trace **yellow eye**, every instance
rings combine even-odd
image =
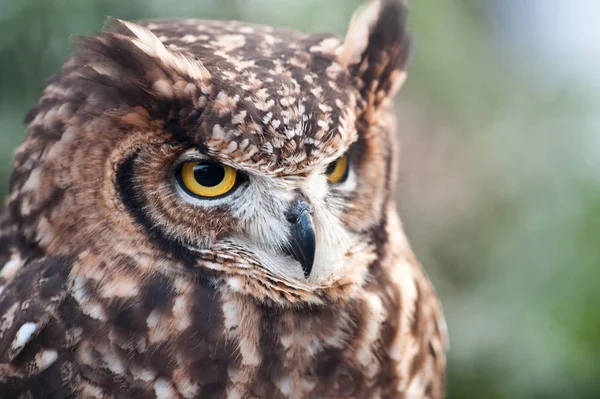
[[[235,185],[237,178],[237,172],[234,168],[215,162],[185,162],[180,169],[180,181],[185,188],[191,193],[197,196],[204,197],[217,197],[225,194],[232,190]]]
[[[345,181],[348,175],[349,164],[347,155],[343,155],[335,161],[330,164],[327,168],[326,172],[328,179],[329,183],[336,184]]]

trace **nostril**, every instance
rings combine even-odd
[[[309,204],[304,200],[300,199],[295,201],[294,201],[286,213],[285,216],[288,222],[295,224],[300,220],[301,216],[304,212],[309,212],[307,213],[312,214],[312,210]]]

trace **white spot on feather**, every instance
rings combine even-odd
[[[154,387],[155,394],[157,399],[171,399],[177,396],[172,386],[166,379],[160,378],[155,382]]]
[[[139,291],[138,285],[136,281],[126,278],[124,279],[115,279],[109,283],[102,286],[102,297],[106,298],[117,297],[131,297],[137,295]]]
[[[45,351],[38,353],[35,358],[35,363],[37,366],[39,371],[42,371],[54,364],[58,357],[58,354],[56,350],[45,350]]]
[[[372,379],[378,370],[378,363],[371,348],[379,337],[381,322],[382,324],[386,317],[381,300],[377,294],[367,292],[366,295],[365,302],[369,309],[370,317],[366,317],[365,331],[361,342],[356,354],[358,361],[365,369],[367,376]]]
[[[247,314],[248,309],[243,308],[238,301],[232,300],[226,300],[223,304],[222,310],[225,322],[225,326],[229,334],[238,337],[239,349],[242,356],[242,364],[248,366],[258,366],[262,360],[258,348],[257,335],[248,331],[244,334],[238,334],[237,328],[243,327],[249,331],[253,326],[248,322],[248,318],[251,318],[255,315]]]
[[[154,89],[156,93],[164,97],[170,97],[172,94],[172,87],[170,83],[165,80],[157,80],[153,85],[153,89]]]
[[[235,292],[243,292],[244,283],[243,282],[240,277],[229,277],[227,280],[228,286]]]
[[[0,277],[6,280],[11,280],[17,272],[22,266],[22,261],[19,256],[15,254],[9,261],[5,263],[0,272]]]
[[[21,190],[29,192],[34,192],[38,190],[40,184],[41,178],[41,171],[43,171],[39,168],[35,168],[30,174],[27,180],[23,186]]]
[[[80,304],[82,303],[86,300],[88,299],[88,295],[87,290],[85,286],[85,281],[83,277],[78,276],[74,281],[72,297]]]
[[[95,302],[88,301],[81,305],[81,309],[83,313],[95,319],[102,321],[106,321],[107,317],[103,307],[99,303]]]
[[[99,398],[104,396],[104,393],[101,388],[98,387],[94,385],[92,385],[86,382],[83,382],[80,386],[82,397],[91,398]]]
[[[234,386],[231,386],[227,388],[227,394],[226,398],[229,399],[242,399],[244,394],[239,388]]]
[[[11,349],[17,350],[25,346],[31,339],[37,328],[37,324],[32,322],[27,322],[22,325],[19,329],[16,334],[16,338],[14,340],[11,345]]]
[[[152,343],[168,340],[169,336],[168,325],[168,321],[160,311],[155,308],[150,314],[147,319],[147,325],[149,330],[148,335],[149,342]]]
[[[191,399],[199,396],[200,387],[198,382],[194,381],[187,376],[187,368],[178,368],[173,374],[173,380],[178,392],[186,399]]]
[[[156,373],[149,369],[134,367],[129,368],[131,373],[134,378],[142,381],[149,382],[153,381],[156,377]]]
[[[105,312],[103,307],[97,302],[90,299],[89,294],[85,285],[85,280],[82,276],[77,276],[74,281],[72,295],[75,300],[80,304],[80,308],[83,313],[95,319],[103,321],[107,320],[107,316]]]
[[[276,383],[281,393],[285,396],[290,398],[297,399],[303,398],[307,396],[306,394],[311,391],[314,387],[315,383],[303,378],[296,375],[292,376],[286,376],[278,380]]]
[[[286,395],[290,395],[291,394],[293,389],[293,385],[292,381],[290,377],[283,377],[279,382],[279,388],[282,394]]]
[[[222,51],[229,52],[236,49],[244,46],[246,41],[245,35],[233,34],[227,35],[222,35],[218,37],[216,41],[210,43],[213,45],[221,48]]]
[[[224,154],[230,154],[237,150],[238,147],[237,142],[233,141],[228,145],[228,146],[220,151]]]
[[[110,371],[117,375],[123,375],[125,372],[125,368],[123,363],[121,359],[117,354],[108,347],[105,347],[101,349],[102,354],[102,358]]]
[[[187,43],[193,43],[197,41],[197,37],[192,35],[189,35],[189,34],[182,37],[181,40]]]
[[[4,331],[11,327],[14,321],[14,317],[16,312],[21,304],[18,302],[14,302],[11,306],[5,313],[0,320],[0,331]]]
[[[176,298],[173,305],[173,315],[175,319],[178,330],[182,331],[190,327],[192,323],[190,315],[189,306],[185,297],[186,296],[181,295]]]
[[[317,45],[310,47],[309,51],[314,53],[333,54],[339,46],[340,43],[338,38],[332,37],[331,38],[327,38],[323,40]]]

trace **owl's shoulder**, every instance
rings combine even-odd
[[[41,378],[40,373],[59,363],[59,358],[64,347],[65,335],[58,331],[62,329],[56,315],[57,310],[66,298],[68,274],[68,260],[62,258],[46,257],[32,249],[30,253],[24,250],[15,229],[5,215],[0,217],[0,392],[20,392],[23,387],[37,379]]]

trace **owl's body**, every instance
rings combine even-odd
[[[6,210],[0,219],[0,397],[66,398],[71,397],[132,398],[434,398],[443,397],[445,334],[440,308],[433,289],[405,239],[394,201],[396,158],[395,121],[390,98],[403,82],[408,43],[404,30],[405,8],[399,1],[385,0],[371,4],[354,18],[345,42],[328,35],[313,35],[235,22],[169,20],[132,23],[114,20],[102,35],[80,39],[79,49],[47,87],[36,108],[28,115],[29,135],[17,153]],[[222,195],[199,194],[182,174],[189,162],[235,170],[237,181]]]

